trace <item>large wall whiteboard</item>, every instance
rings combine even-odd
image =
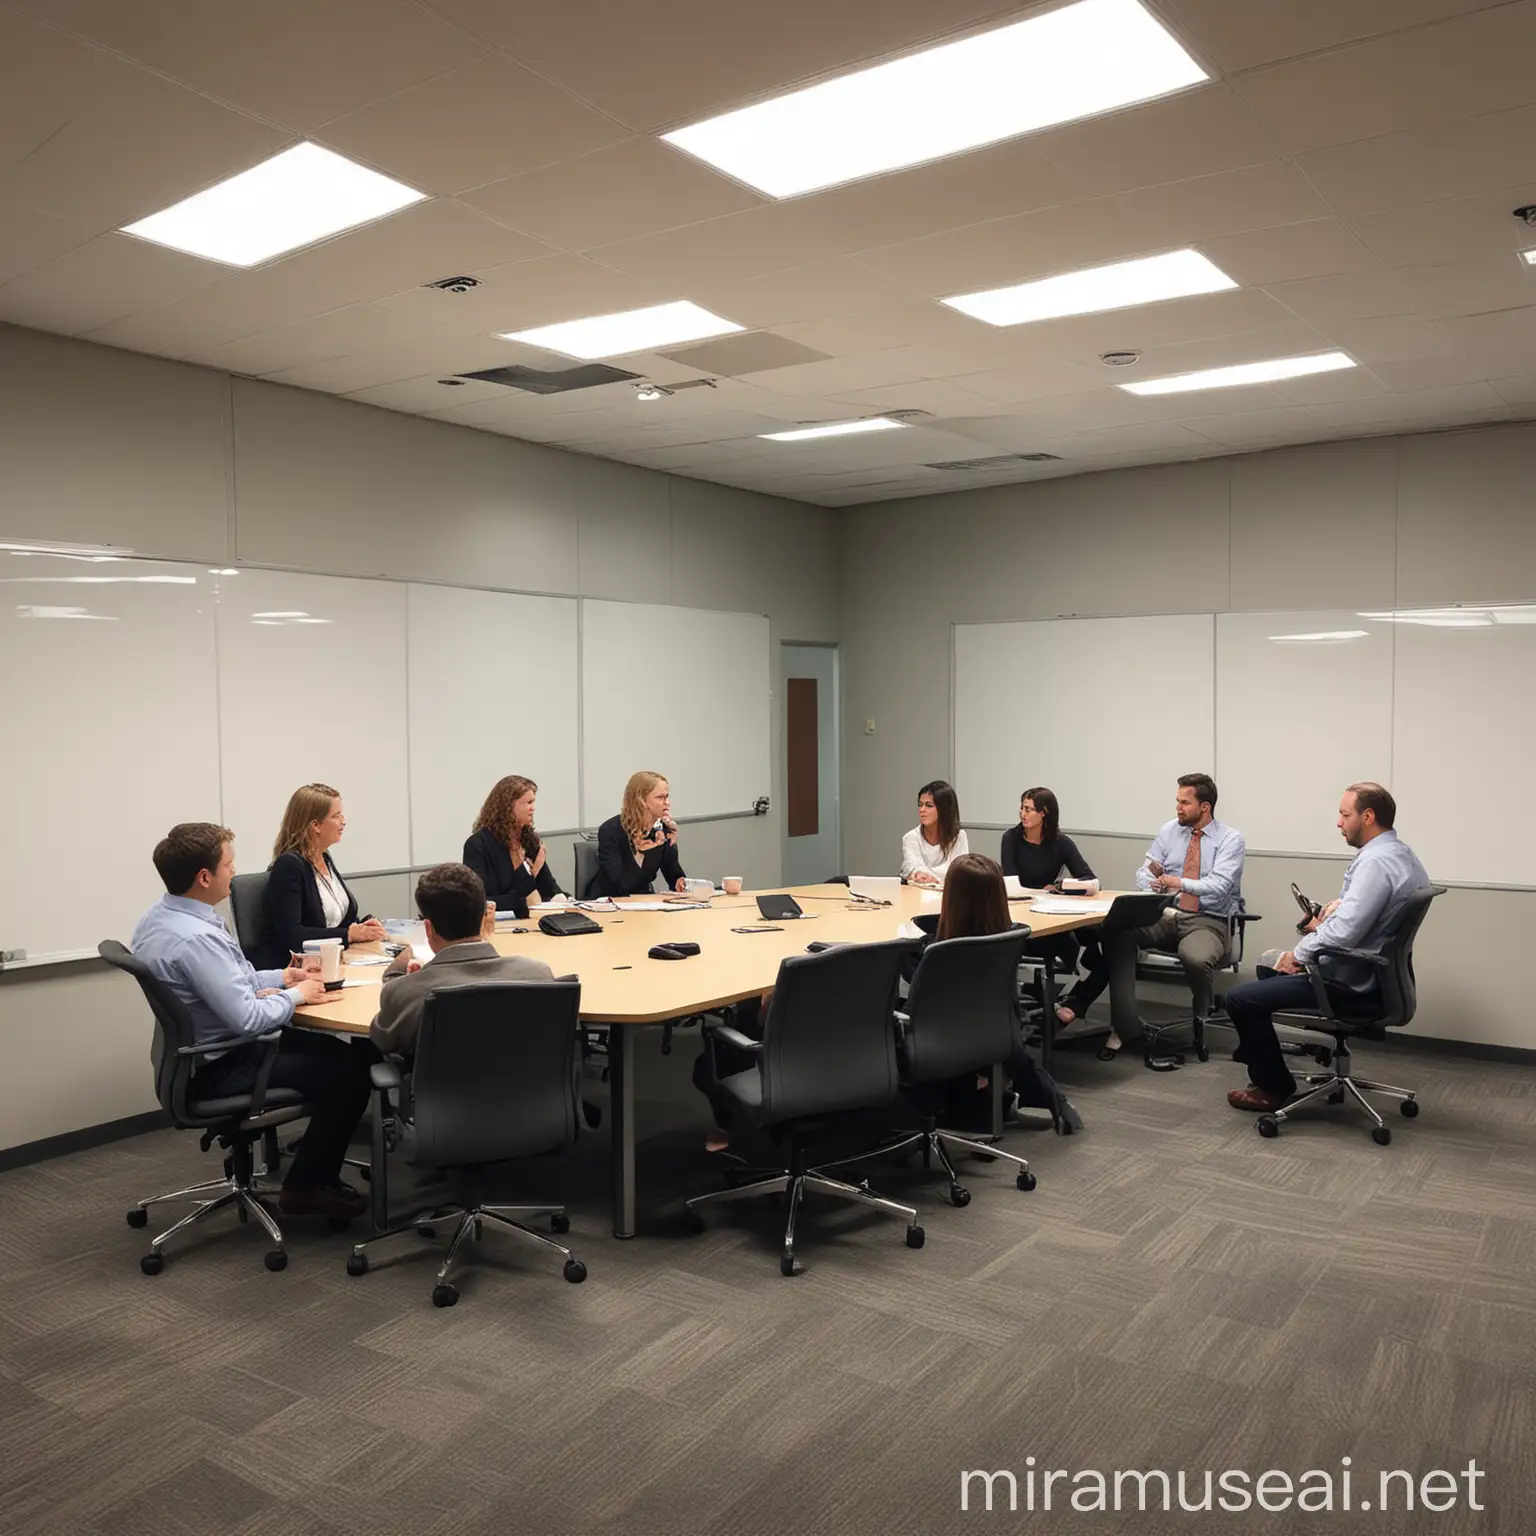
[[[578,606],[576,600],[412,584],[409,588],[409,718],[412,855],[415,865],[458,860],[486,794],[500,777],[515,772],[539,784],[535,824],[552,831],[578,826]]]
[[[976,823],[1015,823],[1021,791],[1036,784],[1051,787],[1061,800],[1062,825],[1086,830],[1140,834],[1152,832],[1172,815],[1175,779],[1182,773],[1214,770],[1214,617],[1205,614],[962,625],[954,627],[954,777],[963,818]]]
[[[1341,789],[1358,780],[1374,780],[1390,785],[1393,775],[1393,684],[1395,624],[1348,611],[1228,614],[1217,615],[1217,744],[1215,774],[1220,792],[1219,816],[1243,832],[1249,849],[1349,855],[1335,824]]]
[[[591,827],[619,812],[626,779],[637,769],[652,769],[669,777],[675,816],[694,817],[744,812],[769,791],[771,680],[769,630],[767,617],[593,600],[582,600],[583,822]]]

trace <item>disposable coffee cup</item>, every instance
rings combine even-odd
[[[496,903],[492,900],[487,900],[485,904],[485,911],[482,921],[482,927],[481,932],[482,938],[488,938],[494,935],[496,920]]]
[[[744,882],[742,876],[725,876],[722,882],[724,893],[731,896],[739,895],[742,891]]]
[[[339,989],[343,986],[342,967],[342,941],[338,938],[305,941],[306,969],[309,963],[308,958],[312,954],[318,957],[320,978],[327,991]]]
[[[714,892],[714,886],[712,881],[705,879],[690,879],[685,880],[685,893],[694,900],[706,902],[712,899]]]

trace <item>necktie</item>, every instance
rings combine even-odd
[[[1201,863],[1200,850],[1201,846],[1202,830],[1198,828],[1192,832],[1182,872],[1183,878],[1190,880],[1200,879]],[[1185,891],[1180,895],[1177,905],[1180,911],[1194,913],[1199,911],[1199,897],[1195,892]]]

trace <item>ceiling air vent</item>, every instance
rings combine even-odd
[[[589,363],[566,369],[550,371],[515,365],[504,366],[463,374],[463,378],[497,384],[539,395],[553,395],[612,383],[636,380],[640,375],[603,364]]]
[[[942,471],[973,471],[999,468],[1021,462],[1046,462],[1059,460],[1060,456],[1042,452],[1030,453],[1007,454],[964,460],[928,464],[926,467]]]

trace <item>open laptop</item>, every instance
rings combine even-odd
[[[898,898],[903,884],[898,877],[850,876],[848,884],[851,895],[886,904],[893,904]]]
[[[1006,875],[1004,879],[1006,897],[1010,900],[1018,900],[1024,898],[1025,891],[1021,880],[1017,876]]]

